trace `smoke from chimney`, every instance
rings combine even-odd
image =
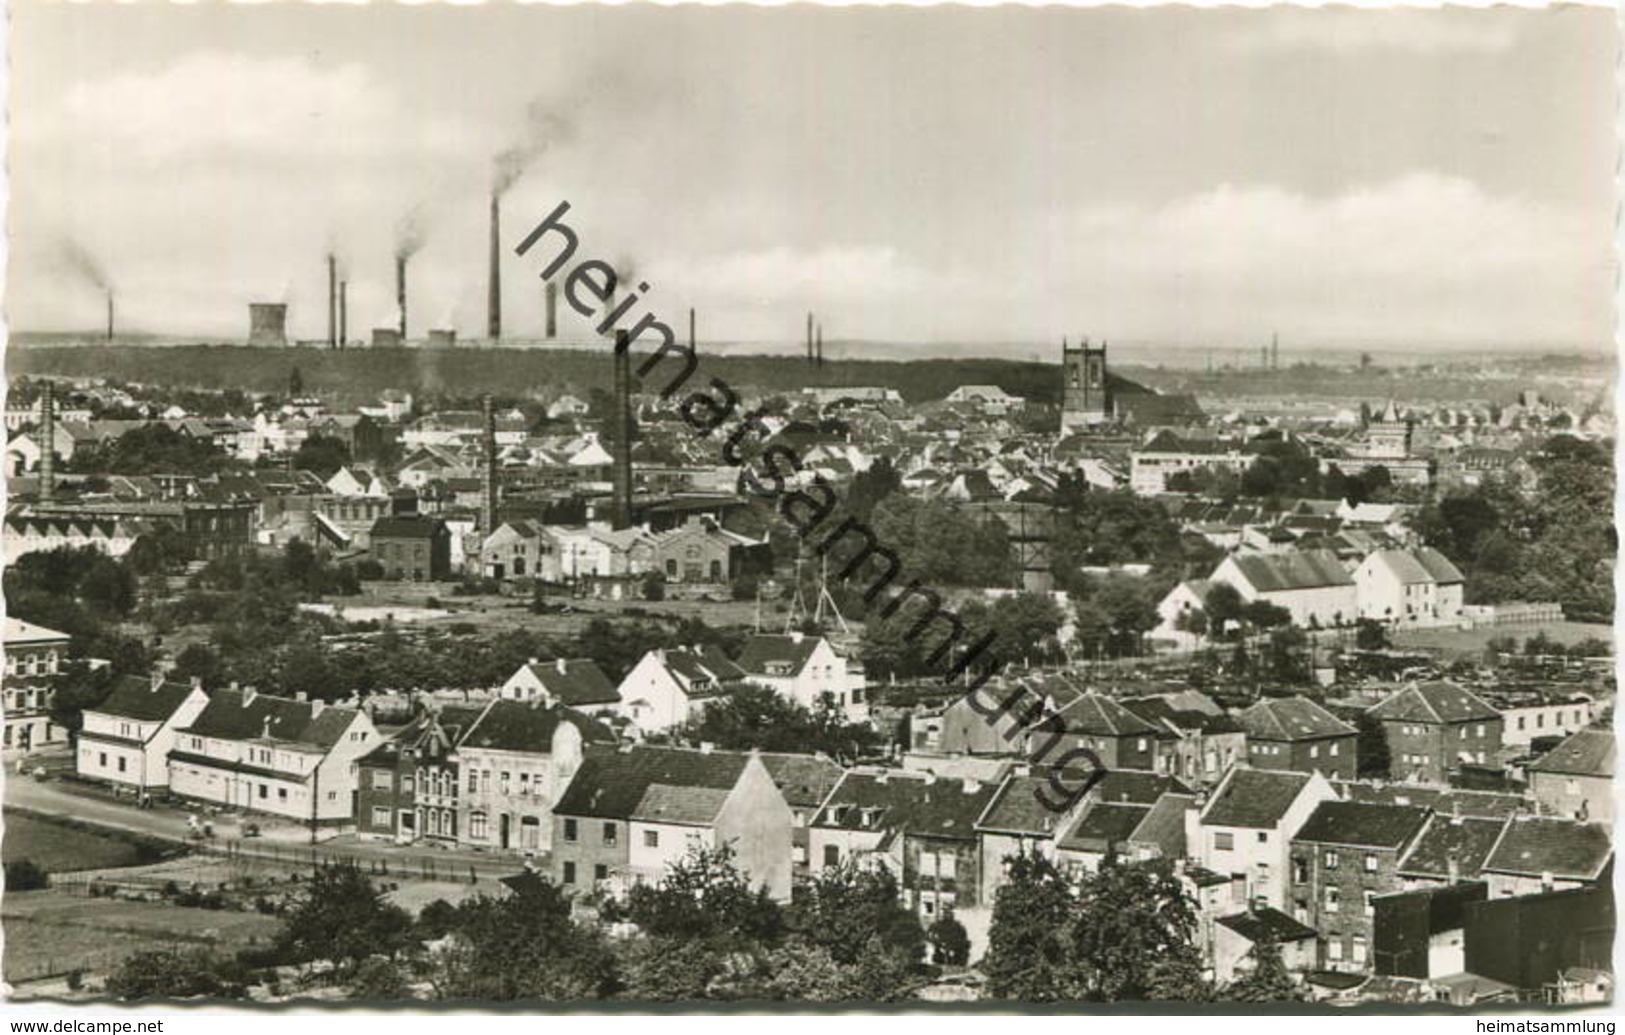
[[[631,442],[634,425],[631,401],[631,361],[629,332],[625,329],[617,329],[613,377],[614,412],[613,491],[613,528],[617,530],[629,528],[632,523],[632,487]]]
[[[41,451],[39,463],[39,500],[48,505],[54,501],[55,489],[55,382],[46,381],[40,402],[41,418]]]
[[[501,338],[500,230],[500,189],[494,189],[490,195],[489,218],[490,226],[489,255],[488,312],[487,337],[494,342]]]
[[[407,304],[406,271],[407,256],[403,254],[396,254],[396,286],[398,317],[398,328],[403,343],[408,336],[407,321]]]
[[[545,318],[545,337],[549,340],[555,339],[557,335],[557,286],[555,282],[547,281],[544,292]]]

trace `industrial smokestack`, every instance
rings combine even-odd
[[[251,303],[249,307],[250,313],[250,333],[248,339],[248,345],[267,346],[283,346],[287,344],[286,327],[287,305],[283,303]]]
[[[340,280],[338,287],[338,346],[342,349],[347,341],[347,281]]]
[[[544,294],[545,312],[545,337],[550,340],[555,339],[557,334],[557,286],[555,282],[550,281],[546,283]]]
[[[688,313],[689,319],[689,349],[691,353],[696,353],[696,310],[691,306]]]
[[[48,504],[54,502],[55,486],[55,393],[54,382],[48,381],[43,385],[43,394],[40,401],[41,450],[38,468],[40,481],[39,498],[41,503]]]
[[[494,411],[492,397],[488,394],[482,396],[482,489],[481,532],[488,537],[495,529],[498,500],[497,459]]]
[[[493,190],[490,199],[490,219],[488,306],[488,338],[496,342],[501,336],[500,232],[500,195]]]
[[[106,339],[110,344],[114,339],[115,332],[114,311],[114,297],[112,292],[108,291],[106,298],[107,324],[106,333]]]
[[[614,422],[615,440],[613,444],[613,527],[617,530],[629,528],[632,523],[632,476],[631,451],[634,422],[631,400],[631,359],[628,330],[617,329],[614,359]]]
[[[814,359],[813,346],[814,348],[814,318],[813,313],[809,311],[807,315],[806,342],[806,358],[810,365]]]
[[[327,255],[328,335],[328,342],[330,349],[337,347],[338,339],[336,307],[337,303],[336,294],[336,258],[331,252]]]
[[[824,361],[823,353],[822,326],[820,322],[816,328],[815,357],[815,366],[822,367]]]
[[[403,254],[396,257],[396,284],[398,315],[398,329],[403,343],[408,337],[407,321],[406,256]]]

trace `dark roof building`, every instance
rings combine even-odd
[[[1321,803],[1295,836],[1293,840],[1328,845],[1397,849],[1410,843],[1421,829],[1430,814],[1424,809],[1403,806],[1337,801],[1327,801]]]

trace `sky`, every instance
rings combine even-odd
[[[541,263],[511,248],[562,200],[581,249],[650,284],[641,305],[675,324],[694,305],[706,340],[792,342],[816,309],[827,338],[997,348],[1058,344],[1062,336],[1153,346],[1337,345],[1379,348],[1608,347],[1613,329],[1616,19],[1602,8],[1440,10],[692,7],[74,4],[12,3],[11,190],[7,320],[16,331],[89,329],[103,321],[102,280],[115,289],[123,329],[240,340],[249,301],[288,301],[294,337],[326,336],[325,255],[333,251],[349,284],[351,336],[395,321],[392,255],[405,239],[419,244],[410,266],[412,334],[439,325],[482,336],[486,290],[487,196],[501,155],[520,173],[504,197],[504,325],[517,337],[541,333]]]

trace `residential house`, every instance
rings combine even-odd
[[[1506,819],[1433,812],[1421,832],[1401,859],[1398,872],[1406,891],[1453,885],[1466,881],[1479,881],[1484,864],[1506,825]]]
[[[1173,739],[1174,734],[1143,719],[1114,699],[1099,693],[1088,692],[1059,707],[1052,717],[1030,728],[1029,747],[1035,762],[1054,761],[1077,749],[1091,750],[1107,770],[1155,770],[1159,737]],[[1052,745],[1045,733],[1051,727],[1057,732],[1060,740]]]
[[[928,925],[947,909],[962,913],[992,906],[981,897],[981,848],[976,825],[1000,787],[974,779],[943,780],[930,773],[865,768],[848,770],[830,794],[811,826],[809,844],[813,868],[840,866],[850,861],[860,866],[885,865],[898,880],[904,903]]]
[[[1397,625],[1437,625],[1457,623],[1462,619],[1464,577],[1460,570],[1437,550],[1426,546],[1408,550],[1377,550],[1368,555],[1354,572],[1359,617]]]
[[[734,863],[754,887],[764,888],[777,901],[789,901],[793,863],[792,810],[759,754],[632,745],[617,751],[590,750],[562,793],[554,811],[552,869],[555,881],[567,888],[602,887],[619,892],[636,883],[657,883],[694,850],[732,849]]]
[[[1488,883],[1490,900],[1585,887],[1612,886],[1613,845],[1609,830],[1600,824],[1553,817],[1515,816],[1507,824],[1482,867],[1483,879]]]
[[[67,634],[7,616],[0,627],[0,644],[3,648],[5,669],[3,728],[4,747],[27,751],[66,740],[66,731],[51,722],[50,711],[54,698],[56,677],[64,660],[71,637]]]
[[[447,846],[457,843],[457,807],[460,785],[458,768],[453,760],[456,745],[489,706],[489,702],[473,706],[448,705],[423,711],[404,727],[357,760],[357,787],[355,811],[357,834],[365,838],[410,844],[421,839]]]
[[[462,778],[462,793],[458,800],[457,839],[459,846],[529,855],[550,850],[554,839],[553,806],[581,765],[586,745],[615,743],[612,731],[590,716],[567,706],[546,703],[539,697],[528,701],[502,700],[493,701],[458,742],[452,757]]]
[[[1236,719],[1245,731],[1247,759],[1255,768],[1323,773],[1330,778],[1352,779],[1357,773],[1357,729],[1338,719],[1320,705],[1304,697],[1265,698],[1237,714]]]
[[[1303,773],[1238,767],[1232,770],[1200,808],[1187,814],[1187,841],[1192,858],[1202,867],[1231,878],[1231,903],[1236,910],[1244,910],[1251,904],[1286,909],[1290,856],[1290,841],[1320,804],[1335,799],[1335,792],[1326,777],[1318,772]]]
[[[1536,738],[1571,734],[1588,726],[1598,715],[1598,703],[1587,693],[1545,693],[1538,691],[1505,696],[1492,701],[1501,713],[1503,721],[1502,740],[1504,745],[1530,746]]]
[[[197,679],[184,683],[166,680],[158,673],[150,679],[128,676],[117,681],[109,694],[98,705],[84,710],[82,728],[77,739],[76,774],[82,779],[105,782],[119,790],[129,789],[140,795],[169,788],[168,758],[175,746],[177,729],[190,726],[210,700]]]
[[[1353,621],[1359,612],[1355,580],[1334,554],[1323,549],[1261,554],[1234,554],[1224,559],[1209,577],[1212,582],[1230,584],[1248,602],[1262,600],[1285,609],[1291,616],[1292,623],[1307,629],[1339,626]]]
[[[795,631],[784,635],[758,634],[748,638],[735,661],[748,681],[773,689],[779,695],[810,709],[826,704],[842,711],[851,722],[867,719],[868,707],[866,684],[860,665],[841,656],[826,638]]]
[[[561,705],[590,715],[601,716],[617,713],[623,701],[616,687],[594,660],[585,658],[571,659],[560,658],[549,661],[528,660],[498,689],[497,697],[509,701],[538,701],[548,705]]]
[[[1403,890],[1400,860],[1418,838],[1430,814],[1423,808],[1329,800],[1320,804],[1291,840],[1291,912],[1294,918],[1317,929],[1321,940],[1321,967],[1332,970],[1370,970],[1375,896]]]
[[[717,699],[746,682],[746,673],[718,648],[697,646],[647,651],[617,687],[619,711],[641,734],[661,732],[682,724],[698,714],[706,703]]]
[[[115,515],[75,514],[56,515],[46,514],[12,513],[4,517],[4,530],[0,537],[5,563],[12,564],[27,554],[62,549],[94,549],[116,559],[126,555],[141,536],[154,528],[152,523]]]
[[[1527,767],[1530,793],[1544,808],[1557,815],[1611,826],[1614,813],[1616,739],[1612,729],[1587,728],[1577,731],[1540,759]]]
[[[770,574],[772,569],[771,546],[764,540],[757,540],[722,528],[714,519],[701,515],[690,515],[683,525],[651,536],[653,569],[663,575],[668,585],[686,585],[717,586],[726,585],[743,576]]]
[[[1206,578],[1181,581],[1162,598],[1157,607],[1159,625],[1150,633],[1154,640],[1170,642],[1176,650],[1194,650],[1204,642],[1208,633],[1206,622],[1207,595],[1215,584]],[[1195,631],[1199,624],[1201,631]]]
[[[403,514],[378,518],[369,531],[372,557],[382,566],[386,579],[412,581],[435,581],[449,578],[451,574],[451,533],[444,521],[422,515]]]
[[[354,761],[377,744],[378,736],[370,718],[363,711],[257,693],[252,688],[216,690],[194,720],[176,731],[175,746],[169,754],[169,789],[175,795],[217,805],[273,814],[319,827],[343,827],[352,823],[355,787]]]
[[[1462,763],[1485,764],[1494,762],[1501,747],[1503,721],[1496,709],[1467,689],[1453,683],[1438,681],[1411,683],[1367,710],[1368,717],[1380,723],[1389,754],[1389,774],[1391,779],[1419,783],[1447,783],[1452,772]]]
[[[809,755],[788,753],[760,752],[760,758],[791,809],[792,861],[794,874],[805,875],[810,871],[810,826],[818,811],[845,771],[841,766],[824,754]]]
[[[1216,918],[1213,924],[1210,963],[1214,981],[1222,985],[1230,983],[1250,973],[1254,964],[1253,950],[1262,945],[1273,945],[1278,949],[1282,964],[1289,973],[1302,973],[1317,968],[1317,931],[1281,911],[1267,906],[1256,907]]]
[[[1170,491],[1170,478],[1179,473],[1193,474],[1203,470],[1226,471],[1239,476],[1253,462],[1254,456],[1233,444],[1219,441],[1185,438],[1164,429],[1131,453],[1130,486],[1135,493],[1142,495],[1159,495]]]
[[[1172,737],[1159,737],[1157,769],[1175,776],[1193,786],[1216,784],[1233,765],[1248,758],[1246,730],[1235,718],[1217,709],[1181,708],[1166,695],[1123,700],[1124,707]]]
[[[480,547],[481,569],[486,577],[496,579],[539,578],[546,579],[543,560],[553,545],[553,539],[546,535],[538,522],[527,520],[517,520],[502,523],[486,537]]]

